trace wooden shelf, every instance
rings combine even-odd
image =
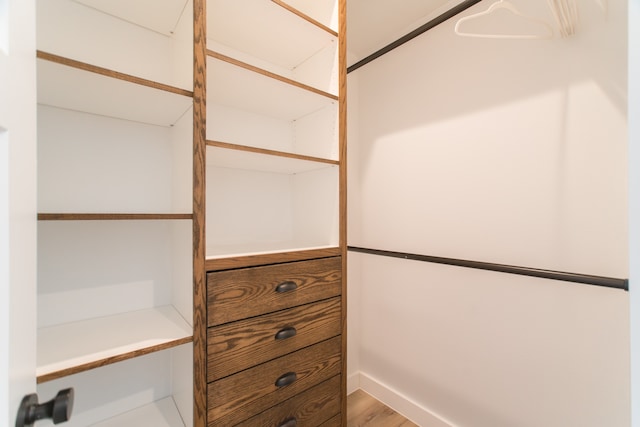
[[[173,126],[191,108],[192,102],[190,92],[179,89],[170,91],[162,85],[147,84],[117,73],[110,74],[87,64],[81,67],[74,61],[52,60],[48,55],[48,59],[38,58],[37,66],[38,103],[65,109],[161,126]]]
[[[207,54],[208,56],[256,73],[287,84],[337,101],[338,100],[338,96],[297,81],[260,68],[212,50],[207,50]]]
[[[293,70],[308,59],[337,40],[336,32],[328,28],[319,26],[310,18],[301,19],[301,13],[295,13],[291,9],[275,2],[256,0],[209,0],[207,6],[208,13],[207,20],[207,44],[210,48],[218,44],[226,46],[255,58],[259,58],[287,70]]]
[[[238,147],[225,146],[221,146],[217,144],[208,144],[207,151],[207,167],[220,167],[265,172],[287,174],[291,175],[320,169],[331,168],[337,168],[338,162],[324,159],[311,159],[307,157],[297,156],[274,152],[264,152],[268,150],[250,149],[238,149]]]
[[[183,421],[172,398],[168,397],[136,409],[108,419],[99,423],[93,424],[93,427],[120,427],[125,426],[148,427],[184,427]]]
[[[339,161],[337,160],[326,159],[317,157],[303,155],[274,150],[246,146],[218,141],[213,141],[207,140],[206,144],[211,147],[215,147],[255,153],[301,160],[335,165],[339,165]]]
[[[38,329],[38,350],[36,376],[39,383],[151,353],[191,342],[193,338],[193,332],[191,327],[171,305],[59,325]]]
[[[193,214],[153,213],[139,214],[135,213],[38,213],[38,220],[43,221],[81,221],[104,220],[192,220]]]
[[[276,79],[266,74],[245,68],[208,55],[207,62],[207,75],[209,76],[207,84],[207,104],[220,104],[266,116],[291,121],[295,120],[337,103],[333,96],[322,95],[302,88],[298,85],[287,83],[281,79]]]

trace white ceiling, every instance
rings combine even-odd
[[[349,56],[348,64],[353,64],[387,45],[462,2],[462,0],[347,0],[347,26],[348,30],[347,41]]]

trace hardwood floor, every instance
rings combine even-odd
[[[362,390],[357,390],[348,396],[347,401],[347,427],[419,427],[393,410],[380,402]]]

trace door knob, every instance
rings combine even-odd
[[[70,388],[59,391],[56,397],[45,403],[39,404],[37,394],[30,394],[24,397],[19,408],[15,427],[32,427],[36,421],[44,419],[53,419],[53,424],[57,424],[68,421],[71,415],[74,399],[74,392],[73,388]]]

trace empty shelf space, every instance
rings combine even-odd
[[[193,334],[191,327],[171,305],[149,309],[80,321],[42,328],[38,330],[38,351],[36,375],[39,382],[43,382],[128,359],[191,342]]]
[[[270,117],[291,121],[295,120],[337,103],[334,98],[316,93],[251,70],[233,64],[208,55],[207,62],[207,73],[209,77],[207,84],[207,104],[218,104]]]
[[[37,0],[37,46],[39,50],[105,69],[111,72],[122,73],[130,78],[145,80],[190,91],[193,86],[192,78],[193,42],[191,0],[168,0],[160,2],[152,0],[120,1],[103,0]]]
[[[194,92],[173,86],[142,78],[86,63],[57,55],[42,51],[37,51],[37,58],[64,65],[77,69],[133,83],[140,85],[181,95],[192,97]]]
[[[211,57],[248,70],[282,82],[317,94],[334,100],[338,100],[337,96],[309,85],[298,82],[295,80],[263,69],[212,50],[207,50],[207,55]]]
[[[338,31],[338,0],[317,0],[311,2],[307,0],[271,0],[275,3],[284,7],[315,24],[323,28],[327,31],[335,33]]]
[[[120,427],[125,426],[148,427],[184,427],[184,423],[172,397],[168,397],[113,417],[93,425],[93,427]]]
[[[209,47],[215,44],[224,45],[250,56],[263,60],[287,70],[292,70],[329,45],[335,42],[337,35],[332,29],[320,27],[310,19],[303,18],[291,8],[275,2],[262,0],[247,0],[240,2],[236,0],[209,0],[207,4],[207,43]]]
[[[48,60],[39,58],[37,65],[38,103],[68,110],[85,112],[98,115],[167,127],[175,124],[191,107],[193,98],[186,93],[180,94],[119,78]]]

